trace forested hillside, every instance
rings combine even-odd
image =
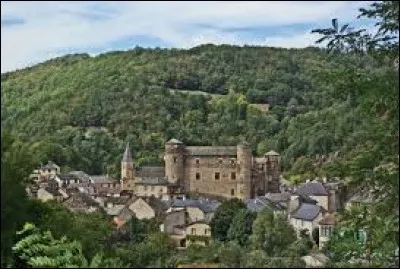
[[[294,165],[300,172],[312,159],[318,154],[328,154],[336,151],[345,152],[346,141],[362,124],[362,118],[355,113],[352,96],[337,97],[337,83],[327,81],[326,74],[340,71],[347,67],[358,68],[371,75],[380,72],[371,57],[350,55],[329,55],[324,51],[316,48],[292,49],[203,45],[189,50],[146,49],[138,48],[129,51],[108,53],[93,57],[86,55],[70,55],[52,60],[24,70],[3,74],[1,79],[2,89],[1,94],[2,130],[16,133],[30,140],[43,156],[38,162],[50,159],[67,168],[86,171],[91,174],[109,173],[118,176],[119,164],[125,143],[129,141],[137,164],[160,164],[165,140],[175,137],[190,145],[234,145],[245,138],[252,143],[255,153],[261,155],[272,149],[282,153],[285,171]],[[251,103],[270,104],[270,111],[266,113],[255,108]],[[217,95],[189,95],[187,91],[198,91]],[[335,79],[341,81],[343,74]]]
[[[192,145],[231,145],[245,139],[252,143],[254,152],[260,155],[272,149],[282,153],[283,168],[290,180],[302,181],[314,175],[338,176],[347,186],[369,191],[374,203],[339,212],[340,225],[335,229],[329,242],[321,251],[330,258],[326,268],[398,268],[399,209],[399,49],[398,45],[399,23],[399,1],[377,1],[360,10],[360,17],[375,18],[377,22],[373,34],[341,24],[335,18],[327,29],[314,29],[327,44],[326,49],[307,48],[298,50],[258,47],[243,47],[206,45],[187,50],[136,49],[126,52],[115,52],[93,57],[86,55],[69,55],[26,69],[1,75],[1,263],[2,267],[25,268],[77,268],[156,267],[173,268],[180,264],[201,263],[218,263],[220,267],[244,268],[305,267],[299,259],[314,250],[311,238],[304,233],[299,239],[286,220],[266,210],[253,214],[245,209],[245,203],[231,199],[219,207],[211,223],[213,243],[205,248],[192,245],[184,252],[177,251],[166,234],[160,233],[156,222],[133,219],[121,230],[114,231],[109,220],[101,213],[72,213],[56,203],[35,201],[27,198],[24,179],[37,165],[50,159],[68,169],[83,170],[90,174],[109,173],[118,176],[120,159],[126,142],[130,142],[136,164],[161,164],[164,142],[173,137]],[[261,111],[251,104],[270,104],[269,112]],[[355,240],[362,229],[367,235],[363,240]],[[323,154],[330,158],[315,158]]]

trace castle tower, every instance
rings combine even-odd
[[[252,186],[251,172],[252,166],[252,150],[251,145],[247,142],[241,142],[237,147],[237,160],[239,168],[239,181],[238,188],[239,198],[246,199],[253,198],[254,194],[254,186]]]
[[[280,185],[280,154],[274,151],[268,151],[264,156],[266,163],[266,172],[268,183],[268,192],[276,193],[280,191],[279,189]]]
[[[123,156],[123,158],[121,164],[121,178],[122,182],[125,182],[129,180],[133,180],[135,175],[135,171],[133,162],[131,154],[129,147],[129,143],[128,142]]]
[[[176,139],[172,139],[165,144],[165,153],[164,157],[165,165],[165,174],[168,179],[169,183],[177,183],[183,186],[184,184],[183,179],[184,181],[184,144],[180,141]]]

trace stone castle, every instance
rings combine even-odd
[[[236,146],[187,146],[178,140],[172,139],[166,143],[164,157],[165,167],[147,167],[135,168],[128,145],[123,156],[121,167],[121,183],[122,189],[132,191],[140,196],[154,196],[164,200],[178,197],[188,194],[193,194],[232,198],[247,199],[266,194],[279,192],[280,180],[280,155],[272,150],[261,157],[253,157],[251,145],[245,142],[241,143]]]

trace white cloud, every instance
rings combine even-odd
[[[14,17],[22,19],[26,22],[8,27],[2,26],[1,33],[1,72],[9,71],[51,58],[58,50],[67,48],[84,49],[91,47],[102,47],[126,37],[137,35],[148,35],[160,39],[174,47],[187,48],[206,43],[213,43],[220,44],[224,43],[241,45],[248,44],[288,47],[304,47],[312,45],[316,38],[307,32],[294,32],[290,35],[276,35],[270,36],[268,32],[263,36],[253,40],[242,38],[234,33],[225,33],[219,28],[240,27],[276,27],[293,24],[313,24],[317,23],[322,26],[328,25],[331,18],[337,17],[346,21],[353,20],[356,16],[358,7],[365,6],[365,2],[359,1],[348,2],[342,1],[296,2],[283,1],[275,2],[120,2],[2,2],[1,17]],[[211,25],[216,28],[197,28],[195,24]]]

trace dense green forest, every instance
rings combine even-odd
[[[358,68],[368,75],[378,75],[379,69],[377,64],[371,57],[352,55],[328,55],[324,50],[315,48],[299,49],[286,49],[262,47],[247,47],[203,45],[189,50],[146,49],[138,48],[124,52],[114,52],[92,57],[85,55],[67,55],[21,71],[2,74],[1,109],[1,130],[16,133],[33,144],[43,158],[37,158],[37,165],[50,159],[66,168],[86,171],[90,174],[108,173],[118,176],[120,159],[126,142],[130,142],[136,165],[161,164],[165,141],[174,137],[189,145],[234,145],[244,139],[252,143],[255,154],[261,155],[270,150],[281,152],[285,170],[289,170],[298,159],[297,168],[301,170],[305,160],[298,157],[313,159],[317,154],[328,154],[336,151],[345,152],[352,142],[347,142],[358,129],[362,128],[363,121],[356,111],[357,104],[351,101],[351,97],[342,99],[335,97],[336,87],[325,79],[326,73],[339,72],[347,67]],[[266,113],[248,104],[270,104],[270,111]],[[209,95],[189,94],[199,91],[209,93]]]
[[[393,250],[398,249],[399,137],[399,95],[398,56],[399,6],[398,1],[378,1],[361,10],[359,16],[378,19],[374,35],[341,24],[334,18],[330,27],[313,31],[329,43],[326,48],[291,49],[203,45],[189,50],[136,48],[126,52],[114,52],[92,57],[85,55],[68,55],[22,70],[1,75],[1,160],[1,264],[15,267],[83,267],[87,266],[98,267],[174,267],[180,262],[212,262],[228,267],[300,267],[299,257],[309,252],[312,246],[307,235],[296,241],[293,229],[282,219],[264,210],[256,216],[245,210],[242,203],[234,200],[224,203],[217,211],[211,225],[214,242],[209,248],[191,247],[184,253],[176,252],[166,235],[159,232],[154,224],[134,220],[126,226],[125,236],[113,231],[108,220],[101,214],[73,214],[55,204],[35,202],[27,199],[22,181],[37,165],[50,159],[61,165],[63,169],[83,170],[91,174],[109,173],[118,177],[120,159],[126,142],[130,142],[136,164],[161,164],[164,141],[173,137],[191,145],[233,145],[242,140],[252,142],[254,153],[260,155],[271,149],[281,152],[283,169],[290,180],[300,181],[315,175],[338,176],[352,186],[373,190],[376,200],[372,206],[341,214],[342,226],[348,229],[335,235],[323,251],[329,256],[331,267],[386,267],[392,264]],[[360,229],[368,231],[366,242],[359,246],[351,234]],[[317,162],[316,155],[333,155],[331,162]],[[251,104],[270,104],[267,114]]]

